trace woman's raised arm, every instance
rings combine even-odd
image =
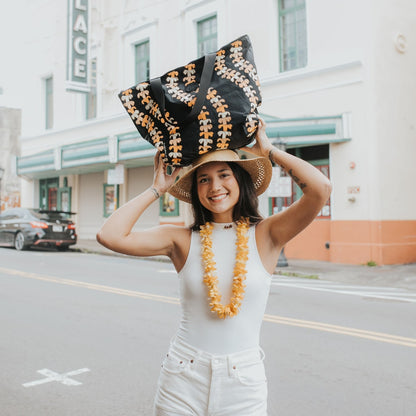
[[[166,255],[171,257],[174,243],[174,233],[171,226],[159,226],[147,230],[132,232],[132,228],[146,209],[165,192],[174,182],[179,173],[180,168],[175,168],[170,176],[166,171],[166,166],[161,159],[159,152],[155,155],[155,172],[152,186],[125,204],[114,212],[106,221],[96,236],[98,242],[104,246],[114,251],[130,255],[143,256]]]
[[[305,161],[290,154],[278,149],[271,144],[265,132],[265,124],[261,119],[256,138],[256,144],[250,149],[244,149],[261,156],[269,158],[271,161],[279,165],[296,183],[301,189],[303,193],[301,198],[284,211],[273,215],[263,220],[261,228],[265,228],[270,236],[274,247],[281,248],[290,240],[310,224],[314,219],[325,204],[329,197],[332,189],[331,184],[327,177],[312,165]]]

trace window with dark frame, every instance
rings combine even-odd
[[[215,15],[204,19],[197,22],[197,49],[198,56],[202,56],[212,52],[216,51],[217,47],[217,16]]]
[[[280,58],[280,71],[283,72],[307,66],[307,43],[306,20],[306,11],[305,0],[278,0],[279,20],[279,36]]]
[[[326,176],[330,179],[329,156],[329,144],[321,145],[287,149],[287,152],[307,161],[318,169]],[[271,215],[280,211],[278,210],[285,210],[302,196],[302,192],[293,180],[292,182],[292,194],[290,197],[278,198],[270,198],[270,205],[269,210]],[[317,216],[317,219],[331,219],[331,201],[330,197]],[[282,170],[281,172],[282,176],[288,176],[287,173]]]
[[[39,208],[43,209],[52,210],[56,210],[58,207],[58,198],[59,178],[49,178],[45,179],[39,179]]]
[[[160,201],[159,211],[159,215],[163,217],[168,216],[179,216],[179,200],[174,197],[168,193],[166,193],[161,196]]]

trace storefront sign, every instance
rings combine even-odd
[[[272,179],[268,189],[268,197],[290,197],[292,194],[292,190],[291,177],[281,176],[281,171],[279,167],[273,167]]]
[[[112,169],[108,170],[108,176],[107,183],[110,184],[124,184],[124,174],[125,170],[124,169],[124,165],[120,164],[117,164],[114,169]]]
[[[347,189],[347,193],[350,194],[359,194],[360,192],[360,186],[348,186]]]
[[[88,21],[88,0],[68,0],[68,46],[67,69],[67,84],[66,89],[71,91],[82,92],[89,92],[88,81],[88,36],[89,32]]]

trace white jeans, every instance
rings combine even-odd
[[[197,349],[181,341],[176,339],[171,345],[168,353],[163,361],[154,404],[154,416],[161,416],[193,415],[202,416],[267,416],[267,382],[263,363],[264,353],[260,347],[228,355],[216,356]]]

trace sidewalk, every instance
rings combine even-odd
[[[276,274],[281,274],[287,276],[310,278],[317,278],[320,280],[324,280],[355,284],[362,284],[370,286],[381,286],[402,288],[416,291],[416,263],[404,265],[374,266],[360,265],[338,264],[320,261],[308,260],[300,260],[288,259],[288,267],[276,267]],[[82,252],[125,257],[125,256],[107,249],[99,244],[94,240],[79,239],[76,245],[70,249]],[[159,256],[146,259],[169,262],[167,257]]]

